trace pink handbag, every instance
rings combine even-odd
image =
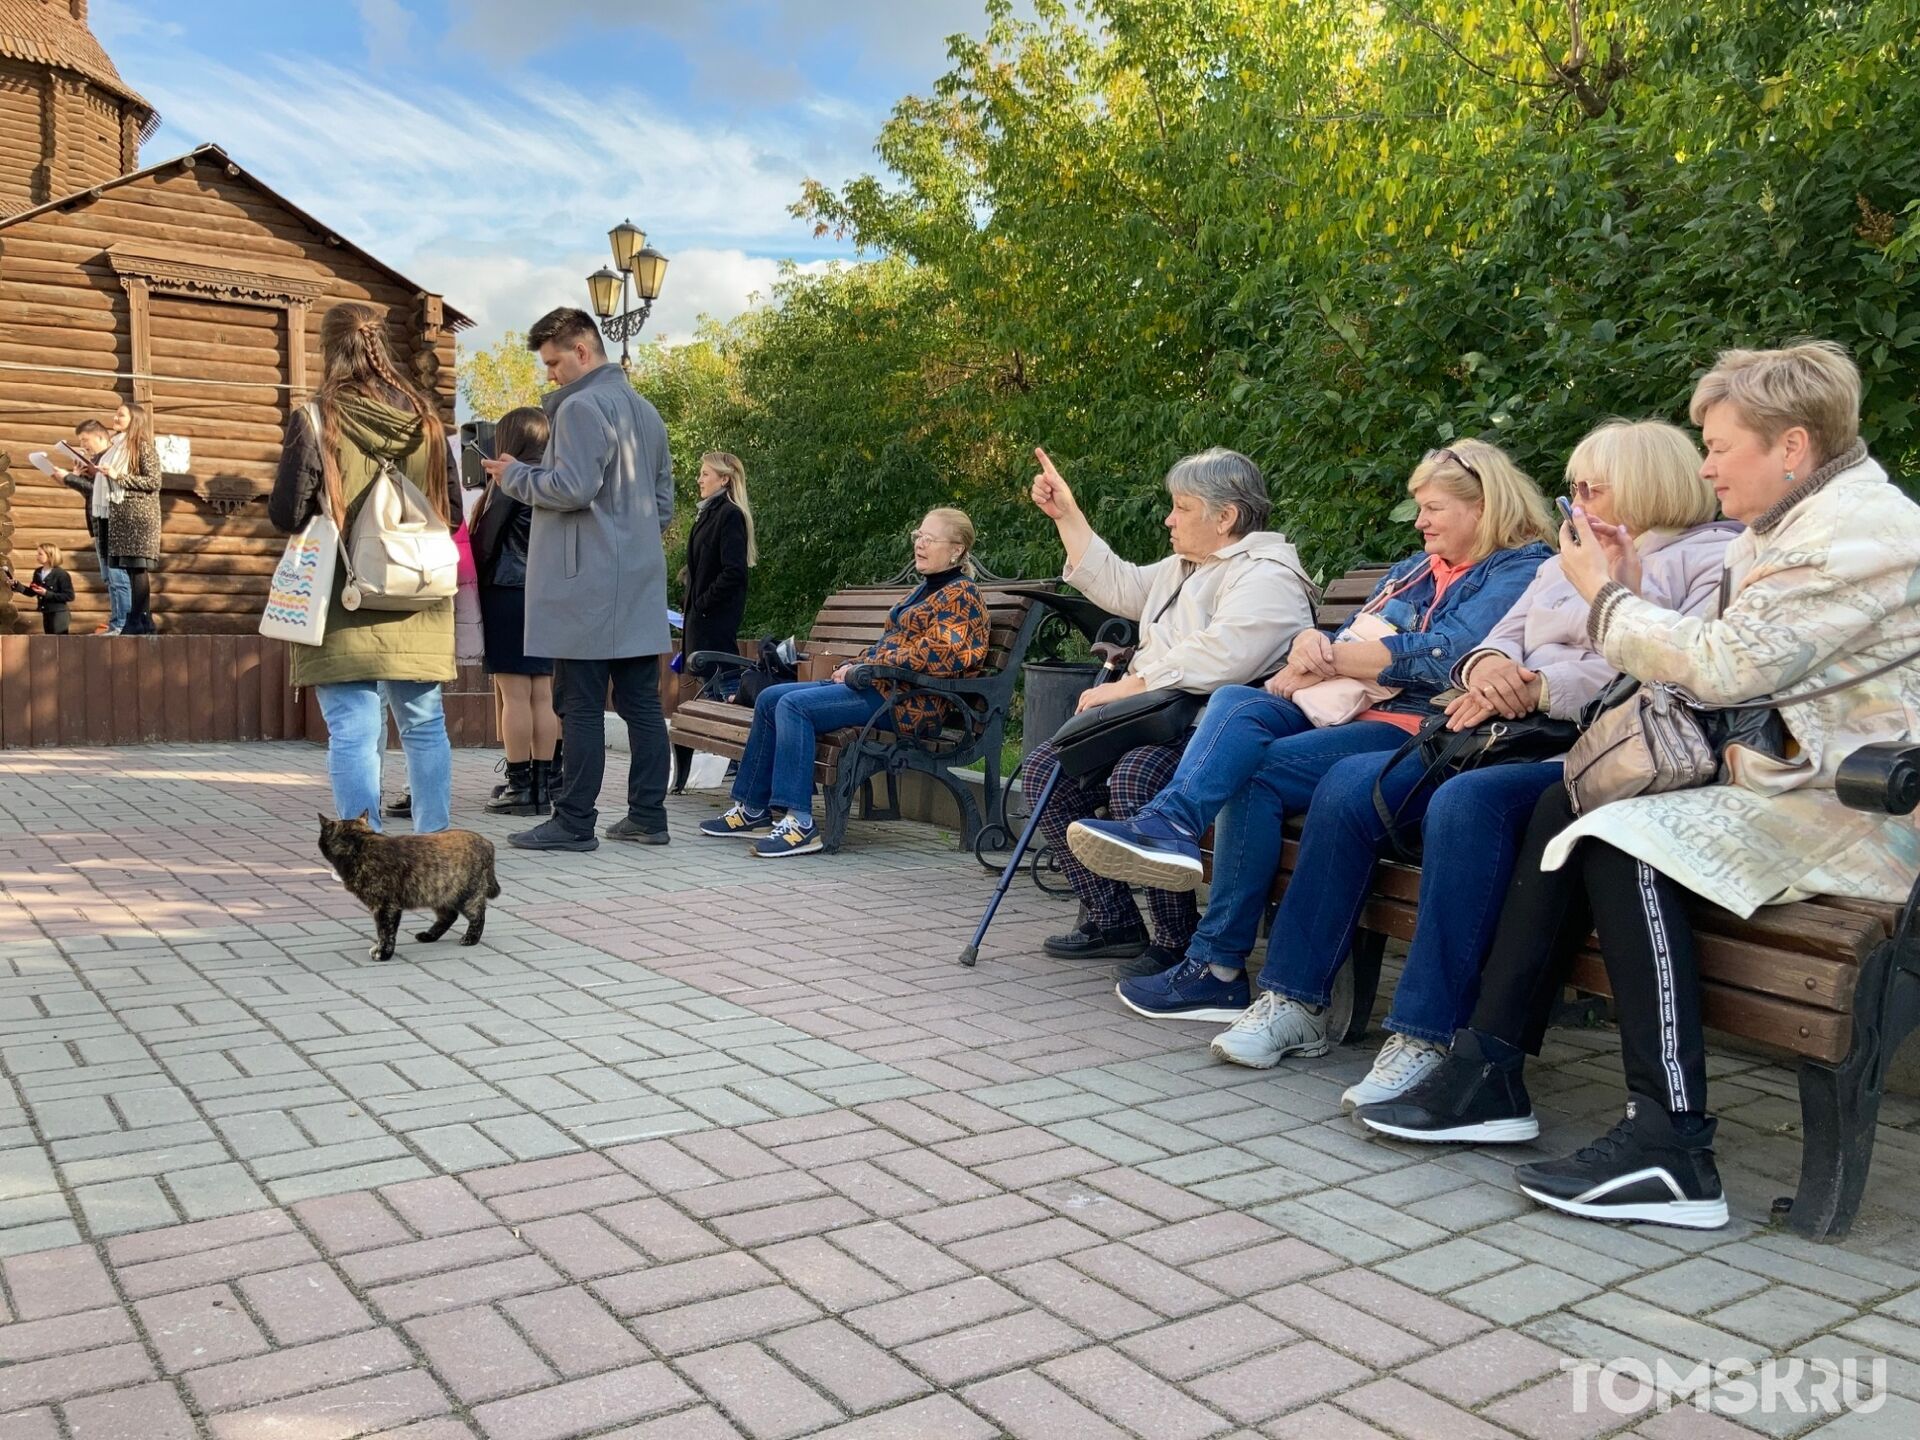
[[[1399,688],[1349,677],[1336,677],[1322,680],[1294,692],[1291,699],[1317,729],[1347,723],[1379,703],[1399,693]],[[1349,622],[1342,634],[1344,640],[1377,641],[1399,632],[1395,626],[1373,611],[1363,611]]]

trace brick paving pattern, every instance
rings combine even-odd
[[[1737,1220],[1720,1233],[1609,1229],[1549,1216],[1513,1189],[1511,1164],[1592,1138],[1620,1103],[1619,1068],[1608,1032],[1556,1032],[1530,1080],[1546,1128],[1540,1144],[1496,1154],[1369,1141],[1339,1115],[1338,1093],[1368,1065],[1365,1048],[1259,1073],[1211,1063],[1207,1027],[1149,1022],[1120,1009],[1100,968],[1042,960],[1037,941],[1071,919],[1066,904],[1017,885],[975,972],[954,965],[992,881],[931,827],[855,824],[844,854],[772,866],[691,833],[717,797],[675,800],[673,846],[530,858],[503,845],[515,822],[474,817],[487,757],[457,757],[460,820],[500,841],[501,897],[478,948],[404,942],[394,964],[368,962],[369,922],[317,859],[313,813],[329,805],[318,748],[256,745],[21,753],[0,767],[0,1440],[705,1440],[709,1437],[1345,1437],[1890,1435],[1920,1430],[1920,1105],[1888,1101],[1866,1210],[1847,1242],[1816,1247],[1766,1224],[1797,1170],[1799,1115],[1790,1071],[1720,1051],[1714,1061],[1722,1162]],[[1873,1415],[1750,1415],[1757,1432],[1694,1410],[1577,1413],[1563,1357],[1696,1360],[1771,1357],[1885,1359],[1885,1401]]]

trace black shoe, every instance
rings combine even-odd
[[[391,818],[411,818],[411,797],[410,790],[400,792],[398,797],[382,805],[382,815]]]
[[[529,830],[509,835],[509,844],[516,848],[535,850],[550,850],[588,852],[598,849],[599,839],[590,833],[582,836],[569,831],[557,818],[549,818]]]
[[[504,780],[491,787],[489,794],[489,799],[498,798],[508,787]],[[504,757],[495,764],[496,773],[505,774],[509,763]]]
[[[1058,958],[1081,959],[1108,958],[1132,958],[1142,955],[1148,946],[1145,928],[1137,925],[1127,930],[1104,931],[1090,921],[1082,920],[1073,931],[1047,938],[1043,944],[1044,953]]]
[[[601,831],[606,838],[647,845],[666,845],[671,841],[667,830],[653,831],[646,830],[629,817],[625,817]]]
[[[1505,1066],[1487,1060],[1473,1031],[1463,1030],[1457,1033],[1452,1051],[1441,1064],[1404,1094],[1395,1099],[1357,1107],[1354,1117],[1370,1129],[1397,1138],[1422,1142],[1489,1143],[1519,1143],[1537,1138],[1540,1127],[1526,1092],[1521,1065]]]
[[[1116,981],[1160,974],[1179,964],[1185,952],[1177,953],[1156,944],[1150,943],[1137,956],[1121,959],[1110,968]]]
[[[1679,1134],[1668,1111],[1656,1100],[1637,1095],[1630,1097],[1622,1120],[1605,1136],[1563,1160],[1519,1166],[1514,1175],[1523,1192],[1544,1205],[1574,1215],[1601,1220],[1647,1222],[1694,1229],[1718,1229],[1728,1224],[1729,1212],[1711,1149],[1717,1121],[1707,1119],[1693,1135]]]
[[[506,786],[502,792],[487,802],[485,808],[489,813],[512,815],[533,815],[541,812],[536,799],[533,775],[533,761],[508,762]]]

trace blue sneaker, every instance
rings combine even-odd
[[[1082,820],[1070,825],[1066,841],[1073,855],[1097,875],[1131,885],[1181,892],[1195,890],[1202,879],[1203,867],[1197,839],[1166,820],[1144,814],[1130,821]]]
[[[1156,975],[1121,980],[1116,986],[1117,997],[1130,1009],[1148,1018],[1192,1020],[1217,1023],[1235,1021],[1250,1007],[1250,985],[1244,970],[1231,981],[1218,980],[1204,960],[1189,958]]]

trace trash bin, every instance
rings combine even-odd
[[[1024,705],[1022,743],[1022,756],[1027,756],[1040,743],[1051,738],[1075,712],[1075,706],[1082,693],[1089,688],[1100,672],[1100,665],[1089,662],[1038,661],[1023,664]]]

